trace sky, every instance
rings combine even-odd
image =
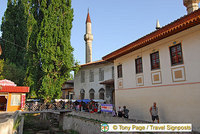
[[[74,55],[75,59],[81,64],[85,64],[85,43],[84,39],[85,29],[85,23],[87,15],[88,7],[92,24],[93,43],[92,44],[92,60],[94,61],[102,59],[102,57],[142,37],[154,31],[155,29],[157,19],[159,20],[161,27],[166,25],[175,20],[187,14],[186,8],[183,4],[183,0],[72,0],[72,7],[74,11],[74,17],[71,38],[71,44],[74,49]],[[0,0],[0,18],[3,16],[7,6],[7,0]],[[1,19],[0,20],[1,25]]]

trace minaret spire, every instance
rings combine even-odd
[[[156,23],[156,28],[157,30],[160,29],[160,24],[158,19]]]
[[[89,11],[89,7],[88,10],[86,21],[86,34],[84,35],[84,39],[86,43],[86,63],[92,62],[92,45],[93,37],[91,27],[91,21]]]

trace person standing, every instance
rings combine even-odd
[[[156,119],[159,124],[158,108],[156,105],[156,102],[154,102],[152,107],[150,107],[150,113],[152,117],[152,120],[154,123],[155,119]]]

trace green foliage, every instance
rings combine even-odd
[[[25,10],[24,7],[22,0],[16,0],[14,1],[8,0],[7,8],[2,19],[1,32],[2,30],[2,39],[3,41],[1,43],[3,52],[2,54],[2,58],[6,60],[8,59],[10,62],[16,64],[16,65],[25,66],[25,55],[26,51],[27,33],[27,25],[26,27],[27,18],[25,14],[24,13]]]
[[[0,80],[4,79],[3,74],[2,76],[4,64],[4,60],[0,59]]]
[[[19,86],[23,86],[23,84],[25,76],[25,68],[24,70],[23,66],[19,66],[18,64],[18,66],[13,63],[10,63],[9,60],[6,60],[4,63],[3,71],[2,74],[4,78],[12,81],[18,85]]]
[[[8,0],[7,7],[7,8],[2,19],[1,29],[2,33],[1,43],[2,49],[3,52],[1,57],[5,60],[5,64],[3,68],[3,72],[2,73],[5,79],[8,79],[13,81],[18,85],[22,86],[24,82],[25,72],[25,66],[26,62],[25,57],[26,50],[27,34],[27,24],[26,26],[27,20],[27,15],[25,14],[25,10],[23,2],[23,0],[17,0],[11,1],[13,0]]]
[[[73,17],[73,10],[71,7],[71,0],[44,0],[40,1],[36,0],[8,0],[7,8],[3,18],[2,19],[1,32],[2,30],[2,48],[3,52],[2,56],[6,62],[4,71],[5,78],[14,81],[17,85],[22,85],[23,81],[24,80],[24,85],[29,86],[31,90],[28,97],[36,97],[44,98],[46,102],[56,98],[60,98],[61,94],[61,88],[63,83],[68,80],[72,78],[71,71],[75,70],[75,73],[78,69],[77,63],[74,62],[73,49],[70,42],[71,36],[71,32]],[[26,76],[24,78],[24,73]]]
[[[15,132],[18,128],[21,122],[21,117],[19,115],[14,123],[13,129]]]
[[[60,98],[61,94],[61,88],[63,83],[71,78],[70,72],[74,70],[74,64],[73,49],[70,42],[73,16],[73,10],[71,7],[71,0],[52,0],[50,1],[46,0],[41,1],[34,1],[29,5],[34,5],[30,10],[31,13],[28,18],[28,41],[27,45],[30,49],[35,51],[37,53],[33,53],[29,51],[27,55],[28,59],[27,64],[28,62],[27,70],[26,75],[27,73],[26,80],[26,84],[29,85],[40,98],[44,98],[47,102],[51,100],[56,98]]]

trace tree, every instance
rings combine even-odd
[[[2,76],[4,64],[4,60],[0,59],[0,80],[4,79],[3,74]]]
[[[12,81],[18,85],[18,86],[22,86],[24,82],[25,75],[25,71],[23,67],[15,65],[14,63],[10,63],[8,60],[4,62],[4,65],[2,74],[4,78]]]
[[[25,67],[25,55],[26,51],[27,33],[27,24],[26,26],[27,21],[27,17],[25,13],[25,10],[24,5],[22,0],[8,0],[7,7],[7,8],[2,19],[1,32],[2,30],[2,50],[3,48],[2,58],[4,58],[4,60],[8,60],[12,63],[17,64],[15,65],[19,66]]]
[[[28,22],[32,23],[33,28],[32,31],[29,31],[28,39],[29,43],[28,47],[35,51],[37,53],[28,52],[27,56],[29,57],[27,71],[27,75],[26,80],[27,82],[41,98],[44,98],[47,102],[55,98],[60,98],[61,94],[61,90],[62,84],[70,78],[70,73],[74,68],[74,64],[73,49],[70,42],[73,17],[73,10],[71,7],[71,0],[44,0],[42,1],[32,1],[31,5],[34,5],[31,9],[32,15],[29,15]]]
[[[2,35],[2,40],[1,40],[3,52],[2,56],[6,62],[4,69],[5,68],[9,68],[10,71],[5,71],[4,74],[6,77],[12,80],[16,83],[22,83],[22,79],[24,78],[24,74],[26,74],[25,81],[24,85],[30,86],[30,92],[29,97],[35,95],[45,99],[47,102],[54,98],[59,98],[61,95],[61,88],[63,83],[71,78],[70,72],[77,69],[74,65],[73,49],[70,42],[73,17],[73,10],[71,6],[71,0],[44,0],[40,1],[36,0],[8,0],[7,8],[3,18],[1,27]],[[19,78],[23,78],[18,81],[14,78],[11,77],[14,69],[19,75],[20,74]]]
[[[4,59],[5,63],[3,70],[3,74],[4,78],[14,81],[17,84],[22,86],[24,82],[26,62],[25,59],[26,50],[27,36],[27,24],[26,26],[27,20],[27,15],[25,14],[25,10],[23,2],[23,0],[8,0],[7,7],[7,8],[2,19],[1,31],[2,31],[1,43],[3,52],[1,57]]]

